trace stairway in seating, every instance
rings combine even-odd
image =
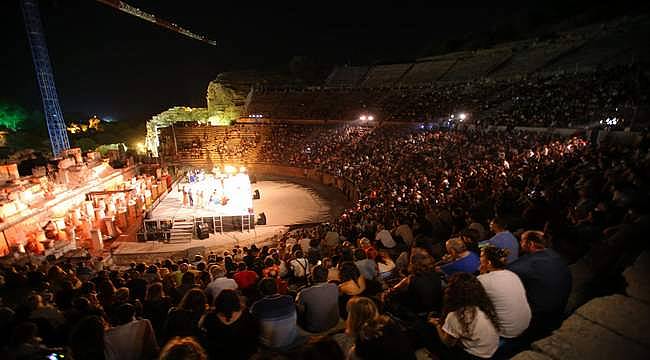
[[[172,227],[170,233],[170,243],[189,243],[193,236],[194,222],[192,218],[182,218],[176,219],[176,217],[173,221]]]

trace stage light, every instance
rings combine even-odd
[[[452,119],[456,116],[454,114],[451,114],[450,118]]]
[[[374,120],[374,116],[370,115],[366,118],[370,121]]]
[[[368,119],[367,118],[366,115],[361,115],[360,118],[360,120],[364,121]]]
[[[466,119],[467,115],[465,113],[461,113],[460,112],[459,117],[461,121]]]
[[[232,174],[236,173],[237,169],[233,166],[231,165],[227,165],[224,167],[224,171],[229,174]]]

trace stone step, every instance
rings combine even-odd
[[[650,306],[647,304],[633,298],[622,295],[613,295],[594,299],[576,310],[576,313],[593,322],[627,338],[638,342],[650,348],[650,322],[646,321],[650,318]]]
[[[635,341],[630,340],[579,315],[572,315],[562,324],[561,328],[557,330],[550,336],[532,344],[532,349],[555,359],[577,360],[588,359],[611,359],[644,360],[648,359],[648,349]]]

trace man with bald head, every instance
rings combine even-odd
[[[464,241],[459,237],[458,237],[447,240],[446,247],[448,253],[448,257],[450,261],[440,267],[440,269],[447,277],[455,273],[460,272],[476,273],[478,271],[480,264],[480,257],[475,253],[468,250]]]

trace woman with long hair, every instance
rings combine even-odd
[[[348,261],[340,263],[339,268],[340,285],[339,286],[339,311],[341,318],[346,318],[347,314],[346,305],[352,297],[361,295],[366,289],[366,281],[353,261]]]
[[[163,331],[163,327],[171,306],[171,300],[165,293],[162,282],[154,282],[148,286],[143,305],[143,317],[150,320],[151,322],[157,337],[162,339]]]
[[[171,309],[169,313],[163,329],[163,336],[166,341],[175,336],[199,336],[200,334],[198,323],[200,319],[207,309],[207,298],[203,291],[197,288],[189,290],[182,299],[178,306]]]
[[[370,298],[359,296],[350,299],[346,305],[348,315],[345,321],[345,332],[334,334],[333,338],[339,345],[344,354],[348,354],[353,346],[361,329],[365,323],[375,319],[380,316],[377,305]]]
[[[257,339],[259,327],[257,323],[245,307],[242,300],[235,290],[225,289],[214,300],[214,307],[203,316],[199,323],[199,327],[204,334],[207,342],[206,347],[211,358],[223,358],[235,360],[242,359],[248,359],[256,350],[256,346],[250,346],[251,339]]]
[[[499,343],[499,322],[493,305],[481,284],[475,276],[468,273],[461,272],[453,274],[450,278],[443,299],[443,310],[441,318],[430,318],[430,323],[435,326],[439,339],[444,346],[436,346],[441,358],[490,358],[497,350]]]

